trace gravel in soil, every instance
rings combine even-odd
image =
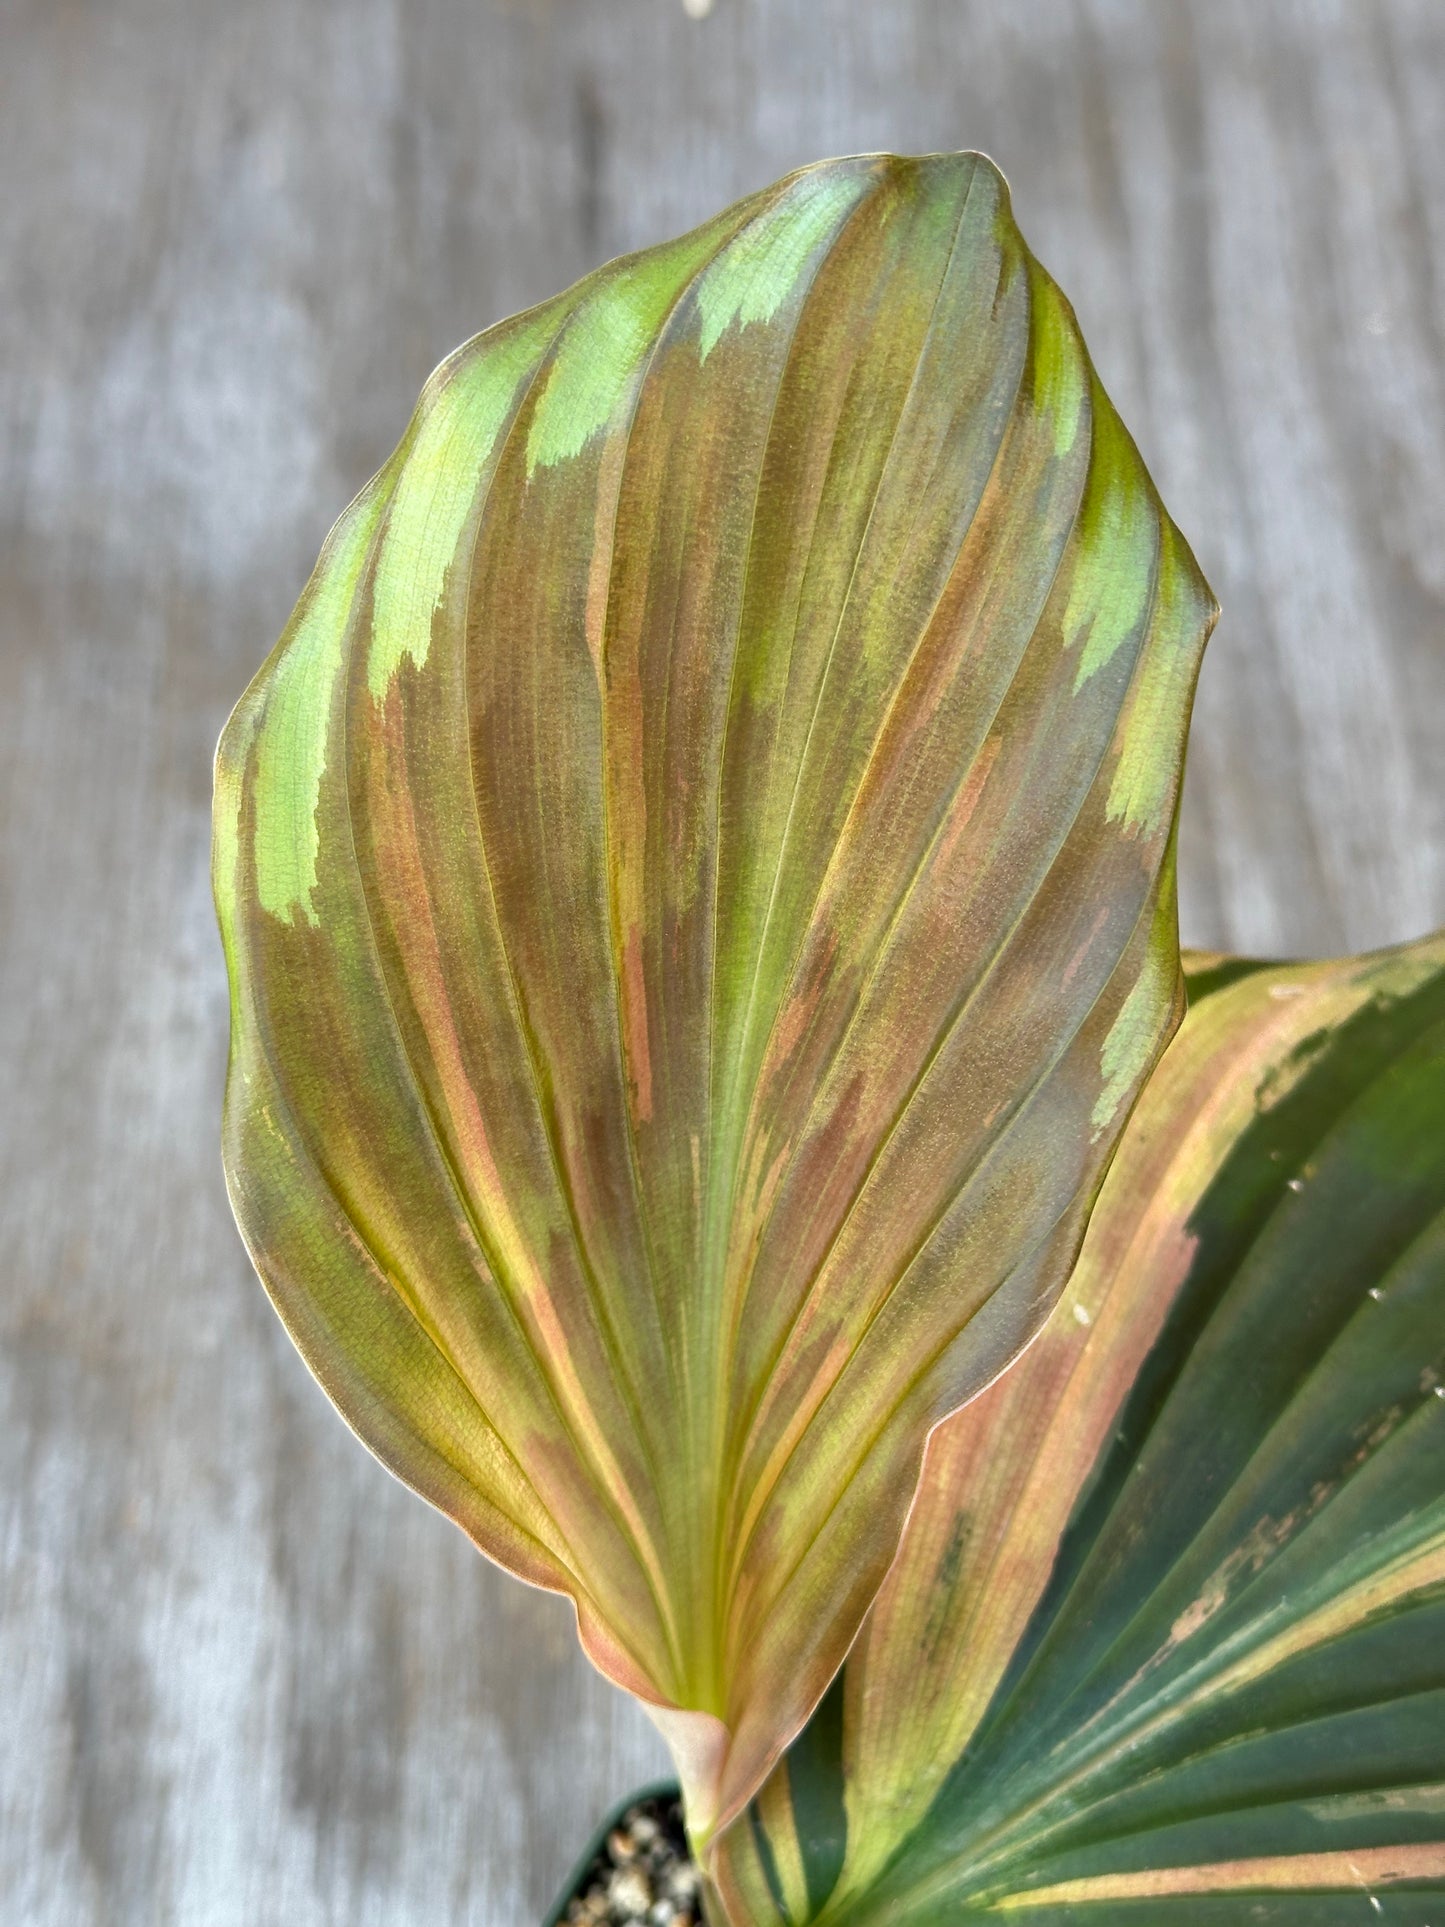
[[[680,1801],[654,1798],[630,1806],[585,1873],[576,1896],[569,1903],[564,1916],[567,1927],[702,1927],[700,1877],[688,1851]]]

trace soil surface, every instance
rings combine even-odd
[[[645,1799],[630,1806],[584,1873],[563,1917],[569,1927],[702,1927],[700,1878],[688,1850],[680,1801],[674,1798]]]

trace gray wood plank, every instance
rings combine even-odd
[[[0,1917],[31,1927],[405,1927],[533,1921],[602,1803],[663,1764],[652,1730],[580,1660],[566,1609],[501,1577],[375,1467],[325,1407],[264,1304],[227,1214],[216,1154],[226,999],[206,880],[210,750],[225,712],[280,627],[330,520],[395,441],[428,368],[461,338],[620,250],[662,238],[801,161],[840,151],[984,146],[1009,172],[1025,231],[1073,297],[1103,373],[1226,607],[1201,683],[1181,854],[1185,932],[1196,941],[1301,953],[1403,938],[1445,917],[1445,12],[1435,0],[1035,0],[719,0],[700,22],[674,0],[3,0],[0,14],[0,946]]]

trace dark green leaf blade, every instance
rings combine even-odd
[[[846,1667],[837,1757],[849,1833],[841,1870],[819,1907],[814,1853],[781,1767],[760,1796],[752,1829],[734,1828],[718,1849],[723,1885],[737,1920],[1146,1922],[1428,1920],[1445,1878],[1445,938],[1372,958],[1204,975],[1204,990],[1132,1118],[1062,1305],[1035,1346],[996,1387],[934,1434],[921,1495],[894,1570]]]

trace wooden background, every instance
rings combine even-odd
[[[227,1006],[206,878],[210,753],[224,714],[278,631],[331,519],[396,440],[428,368],[460,339],[619,251],[665,237],[804,160],[858,149],[984,146],[1011,176],[1023,229],[1074,299],[1099,366],[1226,609],[1200,688],[1184,833],[1184,927],[1192,940],[1279,952],[1370,946],[1445,919],[1445,4],[1427,0],[718,0],[704,20],[661,0],[0,0],[0,1696],[0,1919],[15,1927],[532,1927],[602,1803],[664,1763],[642,1716],[588,1673],[564,1608],[501,1577],[371,1463],[311,1386],[251,1276],[225,1204],[216,1150]]]

